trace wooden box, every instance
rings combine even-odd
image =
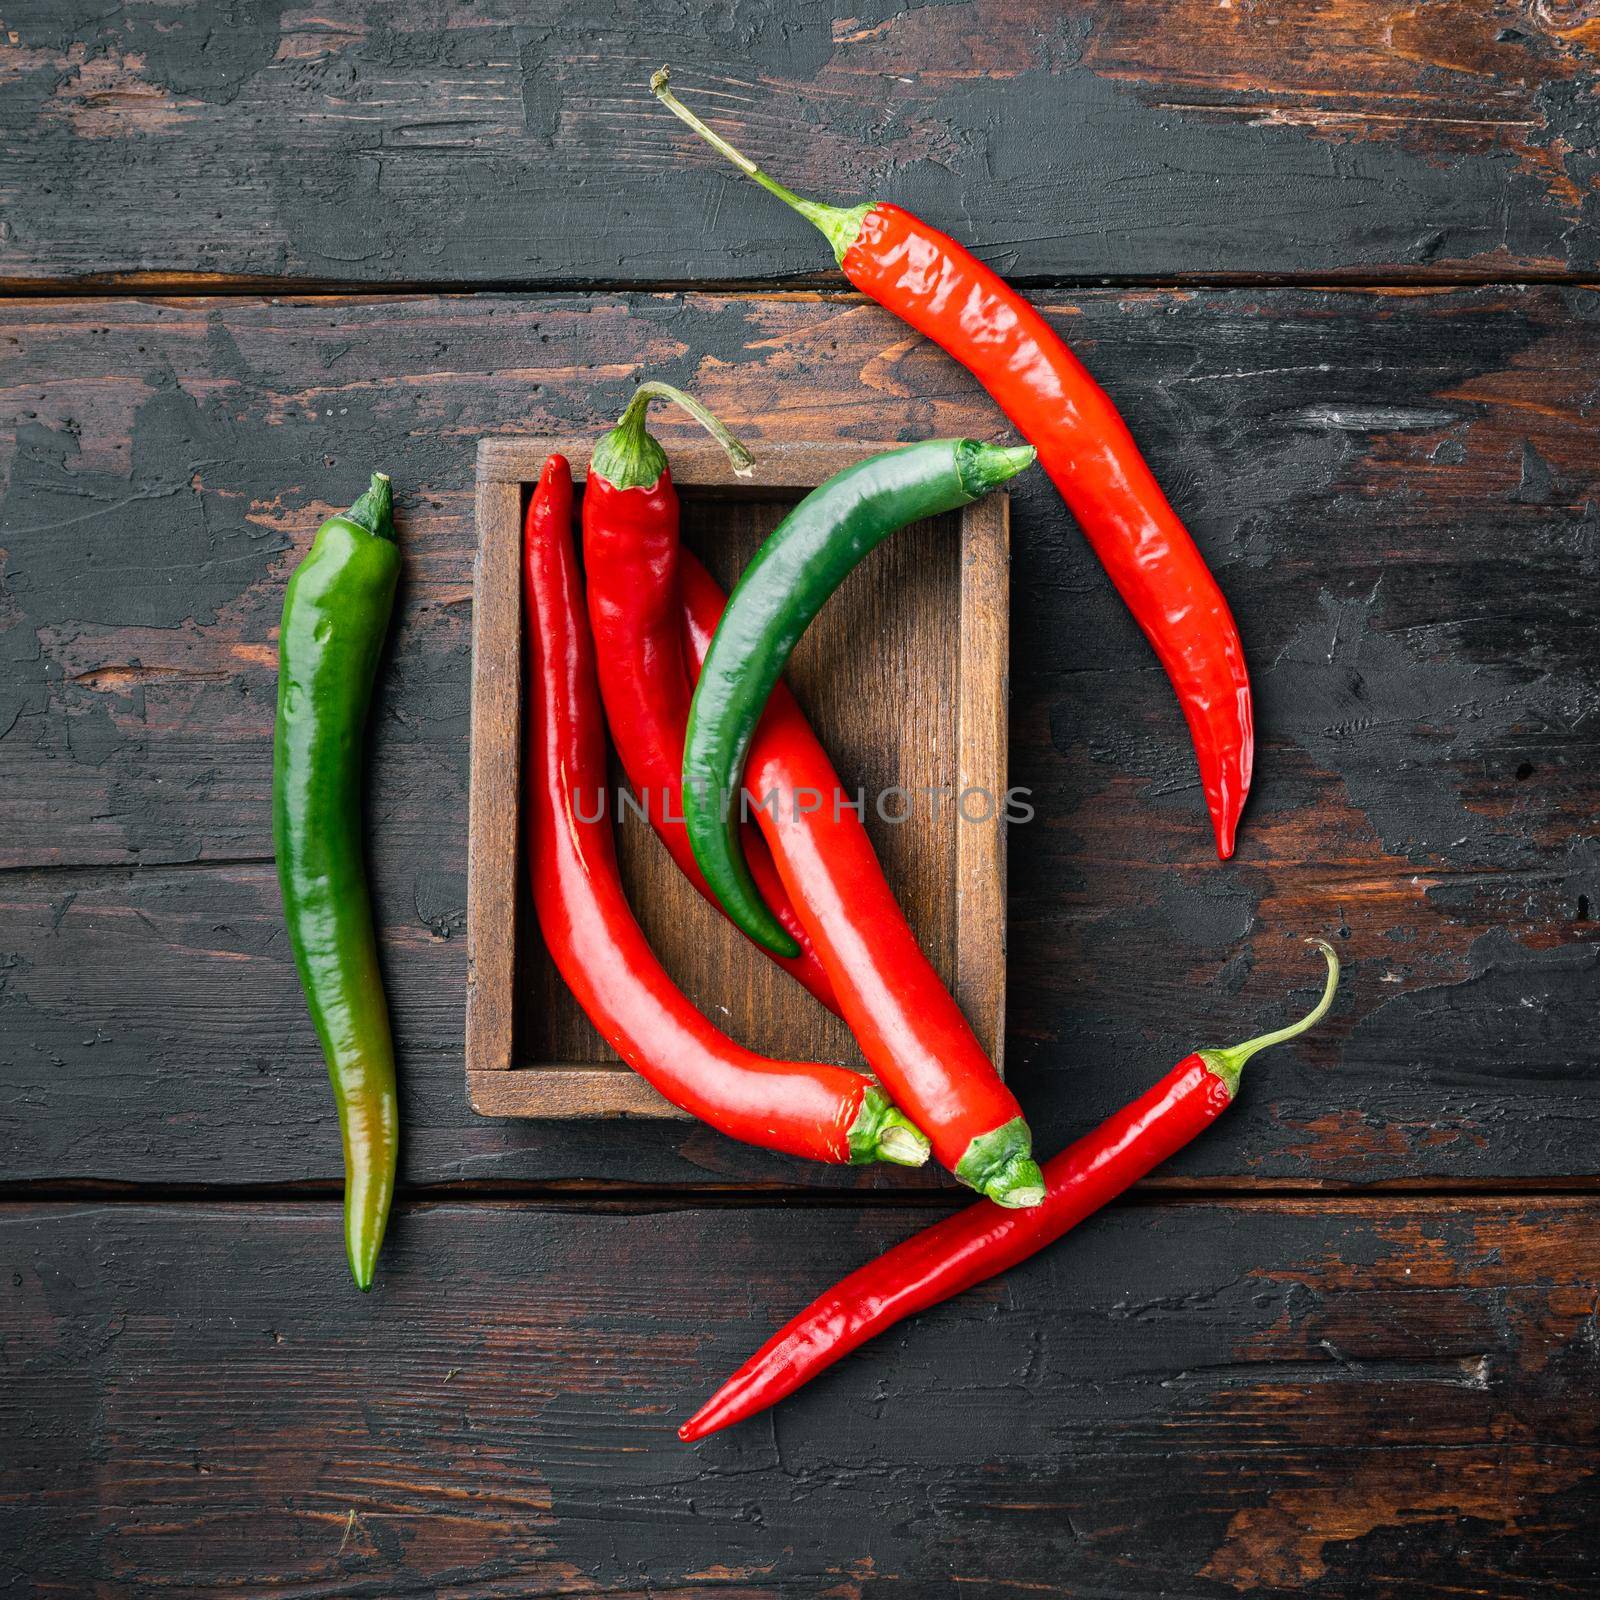
[[[1005,828],[998,820],[963,821],[952,799],[916,793],[936,786],[1005,798],[1008,631],[1008,502],[1003,490],[970,508],[894,534],[853,573],[810,628],[791,664],[789,680],[829,749],[845,788],[866,788],[866,825],[912,925],[998,1065],[1004,1037]],[[488,1116],[684,1116],[609,1052],[564,986],[543,949],[525,885],[518,836],[523,685],[518,556],[522,513],[548,453],[566,454],[581,489],[592,441],[500,437],[481,442],[478,461],[468,880],[467,1090],[471,1106]],[[743,939],[689,887],[647,826],[630,814],[618,826],[618,847],[631,904],[668,970],[707,1015],[743,1044],[772,1055],[862,1065],[849,1029]],[[754,478],[737,480],[714,443],[672,439],[672,472],[683,503],[683,538],[728,588],[760,543],[801,495],[846,466],[892,445],[770,444],[758,448]],[[880,818],[873,798],[896,784],[914,795],[914,818],[898,825]],[[902,802],[890,795],[882,808],[892,818]]]

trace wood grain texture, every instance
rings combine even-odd
[[[1003,1064],[1004,1018],[1006,975],[1006,846],[1008,806],[1010,496],[994,495],[970,509],[963,519],[961,551],[962,610],[959,643],[959,676],[964,692],[956,710],[956,889],[958,926],[968,935],[958,942],[953,991],[992,1057]],[[979,939],[977,929],[995,929],[999,938]]]
[[[674,1426],[768,1331],[836,1275],[926,1223],[926,1209],[569,1210],[457,1205],[400,1210],[371,1297],[341,1287],[337,1213],[331,1205],[13,1206],[0,1211],[0,1348],[8,1371],[0,1424],[0,1586],[47,1600],[102,1594],[389,1596],[725,1595],[847,1597],[1046,1594],[1206,1600],[1452,1600],[1459,1595],[1581,1595],[1600,1587],[1600,1354],[1593,1338],[1600,1218],[1595,1202],[1314,1202],[1119,1207],[1022,1269],[895,1329],[765,1417],[690,1449]]]
[[[1337,932],[1350,970],[1337,1013],[1320,1033],[1253,1066],[1240,1109],[1170,1169],[1184,1181],[1485,1182],[1593,1177],[1600,756],[1593,597],[1600,564],[1600,296],[1583,291],[1100,291],[1044,303],[1123,408],[1241,617],[1262,728],[1259,775],[1235,863],[1215,864],[1181,719],[1157,668],[1060,505],[1034,473],[1013,495],[1011,781],[1030,789],[1037,816],[1010,836],[1008,1071],[1047,1151],[1104,1116],[1195,1044],[1228,1042],[1284,1015],[1316,975],[1299,936]],[[0,1171],[6,1178],[269,1182],[334,1177],[338,1156],[322,1071],[283,944],[270,863],[270,734],[281,587],[320,519],[383,468],[395,476],[405,567],[396,634],[373,720],[373,877],[402,1059],[409,1181],[613,1178],[629,1182],[882,1182],[816,1174],[690,1129],[541,1134],[470,1116],[461,1092],[473,448],[481,435],[601,430],[645,373],[691,387],[753,440],[998,434],[996,416],[968,376],[856,298],[792,294],[742,299],[718,296],[14,302],[0,306],[0,808]]]
[[[494,0],[443,9],[427,0],[331,0],[313,9],[212,0],[106,6],[87,0],[11,0],[0,36],[0,273],[14,284],[200,277],[209,281],[564,285],[752,280],[827,273],[830,258],[809,226],[754,190],[651,101],[648,75],[670,56],[685,94],[793,187],[849,203],[868,196],[896,200],[962,237],[1003,270],[1031,278],[1250,273],[1594,272],[1597,249],[1597,19],[1588,0],[1348,0],[1316,6],[1120,0],[1115,5],[1007,0],[900,6],[749,0],[703,10],[654,0],[621,8],[594,0]]]
[[[467,968],[464,1047],[470,1070],[506,1070],[512,1062],[515,1007],[514,989],[517,910],[522,681],[519,539],[523,494],[516,484],[481,482],[477,492],[471,684],[472,713],[467,870],[469,893],[466,906]]]
[[[976,506],[903,529],[860,564],[805,633],[786,677],[802,702],[826,713],[815,725],[834,756],[843,798],[816,796],[814,804],[855,804],[928,958],[959,999],[986,1053],[1003,1072],[1006,674],[1006,497],[1000,491]],[[517,857],[519,762],[527,713],[519,698],[503,695],[493,673],[487,685],[475,678],[468,872],[467,1086],[473,1107],[492,1115],[686,1118],[688,1114],[639,1084],[578,1006],[543,947]],[[613,752],[608,801],[624,889],[663,966],[699,1010],[741,1043],[777,1059],[829,1061],[864,1069],[865,1062],[848,1028],[765,958],[692,890],[638,811],[624,809],[621,796],[633,792]],[[737,480],[721,447],[703,441],[674,449],[672,470],[689,544],[728,589],[800,496],[853,465],[892,447],[879,441],[854,445],[777,442],[763,446],[747,479]],[[516,605],[521,503],[551,454],[570,461],[581,507],[590,440],[486,440],[480,450],[473,662],[516,662],[522,623]],[[755,797],[783,807],[811,803],[809,795]],[[514,1082],[484,1084],[485,1075],[509,1068]]]

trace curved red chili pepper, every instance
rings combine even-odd
[[[1220,858],[1231,856],[1253,769],[1253,704],[1242,644],[1227,602],[1191,537],[1161,489],[1113,402],[1032,305],[958,243],[896,206],[881,202],[867,214],[840,264],[850,281],[968,367],[1030,443],[1160,660],[1177,694],[1189,727]]]
[[[538,922],[552,958],[580,1004],[611,1047],[669,1100],[720,1130],[753,1144],[831,1163],[883,1158],[914,1165],[927,1157],[926,1141],[864,1076],[833,1065],[771,1060],[744,1049],[722,1034],[694,1008],[661,967],[629,907],[622,888],[605,804],[607,775],[604,729],[571,532],[573,485],[565,458],[551,456],[527,512],[524,542],[524,601],[528,647],[525,803],[526,849]]]
[[[1337,984],[1339,964],[1330,946],[1318,940],[1330,970],[1319,1005],[1293,1025],[1227,1050],[1203,1050],[1187,1057],[1151,1089],[1045,1164],[1048,1192],[1043,1204],[1028,1211],[1006,1211],[982,1201],[924,1230],[843,1279],[768,1340],[678,1431],[685,1440],[697,1440],[767,1408],[863,1343],[904,1318],[955,1295],[1023,1261],[1057,1239],[1190,1142],[1234,1101],[1243,1065],[1255,1052],[1305,1031],[1327,1012]]]
[[[711,130],[670,93],[665,67],[652,79],[652,88],[667,107],[750,177],[812,221],[827,237],[848,280],[968,367],[1031,444],[1166,669],[1189,725],[1220,858],[1229,858],[1252,778],[1254,741],[1251,691],[1240,637],[1227,602],[1185,527],[1167,500],[1112,401],[1031,304],[957,242],[895,205],[880,202],[846,209],[804,199],[787,190]]]
[[[692,685],[684,657],[677,580],[680,507],[663,451],[643,429],[644,408],[653,396],[690,400],[664,384],[643,384],[616,428],[595,453],[583,495],[582,526],[588,613],[596,646],[600,690],[615,747],[652,827],[685,877],[712,906],[722,909],[694,858],[684,822],[682,791],[683,749]],[[747,824],[744,842],[746,858],[764,901],[801,948],[800,957],[784,958],[760,948],[837,1015],[838,1003],[758,832]]]
[[[1036,1205],[1043,1192],[1039,1170],[1028,1154],[1028,1134],[1019,1104],[993,1068],[961,1010],[923,952],[884,875],[851,796],[843,792],[830,760],[791,693],[781,682],[774,691],[751,743],[744,782],[755,794],[779,796],[779,804],[760,808],[757,817],[792,903],[800,914],[867,1063],[931,1141],[936,1159],[971,1186],[1010,1206]],[[679,571],[692,665],[698,673],[727,598],[688,550],[680,553]],[[821,801],[813,810],[795,802],[807,790]]]

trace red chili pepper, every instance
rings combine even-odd
[[[855,1348],[902,1319],[953,1296],[1025,1260],[1067,1232],[1195,1138],[1234,1101],[1244,1064],[1255,1052],[1304,1032],[1326,1013],[1336,989],[1339,967],[1332,948],[1318,939],[1329,966],[1325,992],[1315,1008],[1295,1024],[1227,1050],[1206,1049],[1190,1055],[1147,1092],[1047,1163],[1048,1196],[1040,1207],[1016,1213],[981,1202],[922,1231],[850,1275],[806,1308],[763,1346],[678,1431],[684,1440],[699,1439],[768,1408]]]
[[[961,1180],[1005,1206],[1037,1206],[1044,1182],[1030,1154],[1030,1135],[1020,1107],[993,1067],[956,1002],[927,959],[885,878],[852,796],[843,791],[831,762],[790,691],[779,682],[752,739],[744,780],[750,792],[778,799],[756,813],[789,897],[798,910],[855,1037],[873,1071],[933,1143],[935,1157]],[[688,551],[680,553],[679,571],[693,668],[698,673],[727,599],[717,584]]]
[[[652,827],[687,879],[712,906],[722,908],[695,860],[684,822],[682,787],[684,736],[692,690],[682,646],[677,578],[679,504],[663,449],[644,427],[650,400],[663,396],[683,406],[722,443],[739,474],[749,473],[751,457],[714,417],[689,396],[663,383],[641,384],[618,424],[595,449],[583,498],[582,521],[588,612],[596,647],[600,689],[614,745]],[[761,948],[835,1014],[839,1009],[830,984],[785,893],[767,849],[753,827],[745,827],[746,859],[764,900],[802,949],[799,958],[783,958]]]
[[[627,904],[620,879],[606,804],[606,749],[591,637],[586,624],[571,531],[573,492],[568,462],[555,454],[547,462],[527,512],[524,540],[524,603],[528,641],[525,813],[526,844],[535,908],[548,950],[571,990],[609,1045],[669,1100],[729,1135],[765,1147],[832,1163],[882,1159],[915,1166],[927,1158],[927,1141],[864,1076],[833,1065],[772,1060],[743,1049],[719,1031],[696,1010],[663,970]]]
[[[1253,773],[1252,696],[1242,646],[1230,609],[1192,538],[1165,497],[1114,404],[1031,304],[955,241],[891,203],[868,204],[846,209],[801,198],[771,178],[700,121],[669,92],[665,67],[651,81],[663,103],[746,174],[813,222],[828,238],[849,281],[947,351],[972,372],[1031,444],[1154,649],[1173,685],[1188,723],[1220,857],[1229,858]]]

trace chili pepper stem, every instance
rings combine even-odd
[[[930,1151],[930,1141],[892,1102],[880,1088],[871,1085],[864,1093],[860,1109],[847,1134],[852,1165],[880,1160],[904,1166],[921,1166],[927,1162]]]
[[[639,384],[616,426],[598,443],[591,459],[591,469],[617,489],[653,488],[667,467],[666,453],[645,427],[649,405],[656,399],[667,399],[680,407],[712,435],[728,456],[736,477],[749,477],[755,461],[748,449],[705,406],[684,391],[655,379]]]
[[[877,1158],[892,1164],[914,1167],[925,1165],[930,1155],[930,1144],[926,1136],[900,1112],[894,1110],[885,1121],[885,1125],[878,1138]]]
[[[1332,946],[1320,939],[1309,939],[1305,942],[1318,946],[1326,961],[1328,970],[1324,991],[1318,1003],[1299,1020],[1282,1028],[1228,1048],[1201,1050],[1197,1053],[1211,1072],[1227,1086],[1230,1100],[1236,1096],[1243,1068],[1252,1056],[1262,1050],[1303,1034],[1324,1017],[1332,1004],[1339,982],[1340,964]]]
[[[392,515],[392,489],[389,475],[375,471],[371,477],[369,488],[343,514],[345,518],[377,536],[393,541],[397,538]]]
[[[974,499],[981,498],[1030,466],[1037,457],[1037,451],[1030,445],[1002,447],[965,439],[958,451],[957,472],[963,486]]]
[[[1000,1206],[1013,1209],[1031,1208],[1041,1203],[1045,1195],[1044,1178],[1038,1165],[1031,1157],[1031,1135],[1025,1120],[1019,1117],[972,1139],[953,1172],[956,1177]]]
[[[838,207],[799,196],[773,178],[712,130],[680,101],[669,87],[669,68],[663,65],[652,77],[650,87],[662,104],[742,172],[809,221],[827,238],[837,262],[842,263],[845,254],[858,236],[862,222],[875,206],[871,202],[849,208]]]

